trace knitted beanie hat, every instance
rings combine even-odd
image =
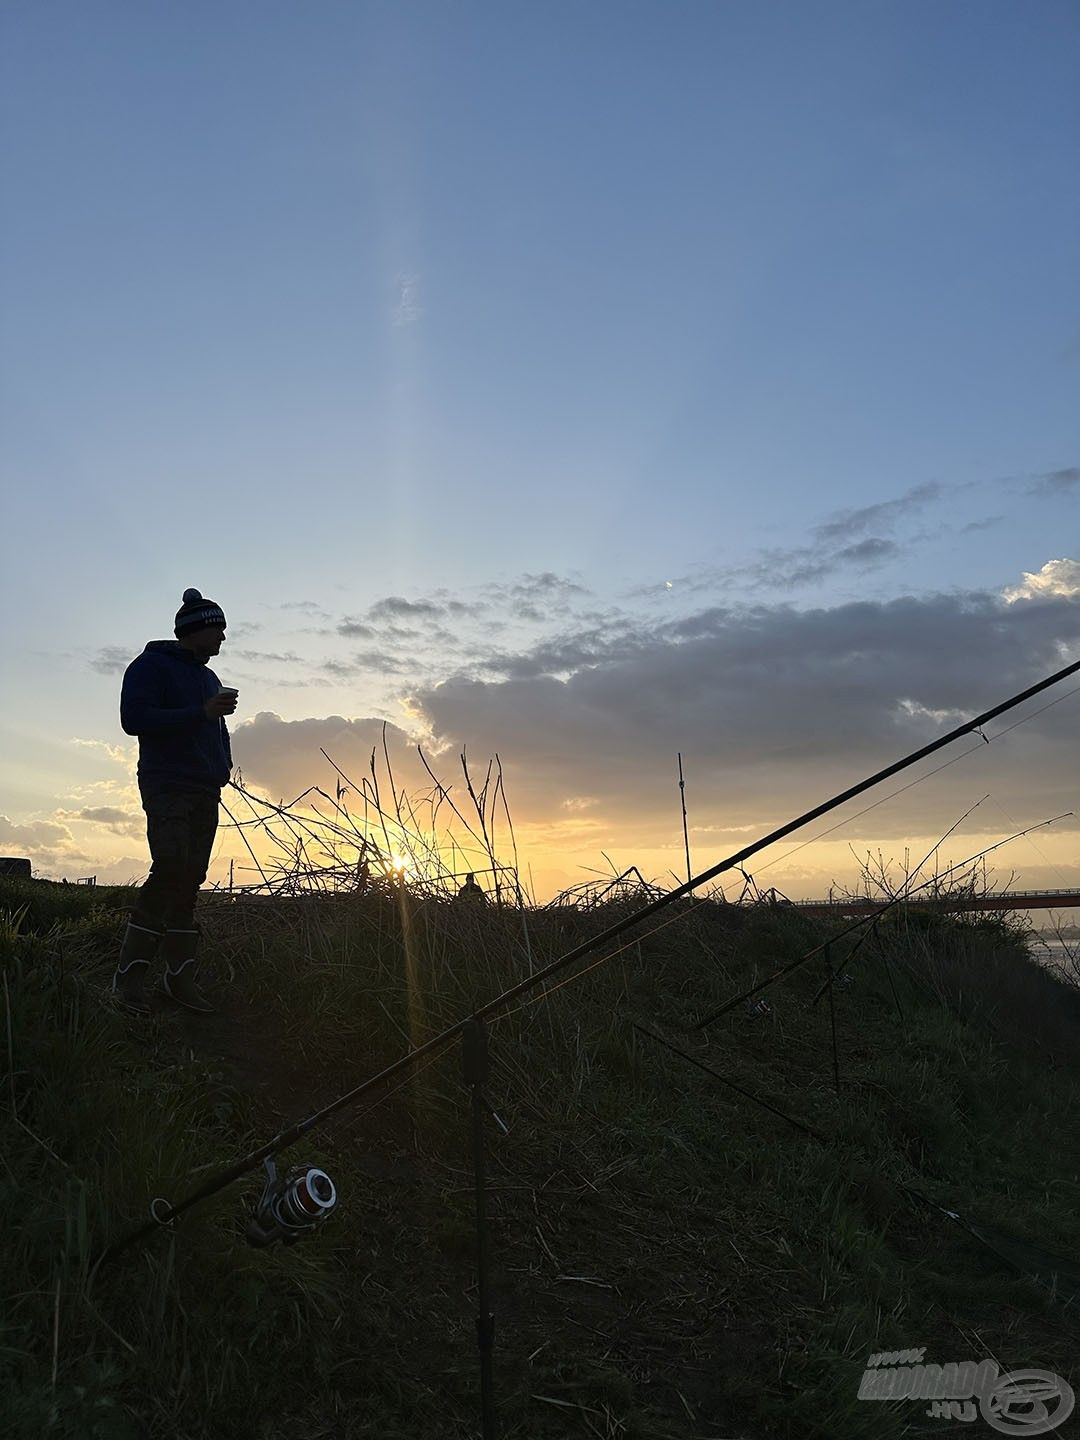
[[[226,626],[226,618],[224,612],[214,601],[204,598],[198,589],[190,588],[184,591],[182,605],[175,617],[174,634],[179,640],[183,635],[210,625]]]

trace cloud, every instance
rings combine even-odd
[[[244,661],[292,664],[299,664],[306,663],[305,658],[291,651],[285,652],[264,652],[248,650],[230,650],[229,660],[235,659]]]
[[[398,595],[387,596],[373,603],[367,611],[363,623],[347,617],[338,628],[341,634],[370,636],[376,633],[373,627],[404,621],[432,622],[449,617],[457,621],[484,616],[494,610],[534,622],[548,620],[551,616],[568,613],[574,601],[589,594],[587,588],[576,581],[552,572],[527,573],[513,582],[489,583],[481,587],[479,599],[466,601],[440,590],[431,598],[422,597],[411,599]],[[395,632],[399,634],[430,634],[430,627],[421,632]]]
[[[416,691],[410,701],[442,744],[501,754],[515,814],[537,824],[582,793],[597,798],[592,812],[613,828],[630,827],[639,839],[675,823],[674,756],[679,749],[687,763],[696,822],[761,826],[798,812],[949,729],[952,715],[973,715],[1060,667],[1062,652],[1080,644],[1080,607],[1055,591],[1012,606],[993,594],[974,592],[803,610],[787,604],[711,609],[673,621],[638,625],[604,641],[589,632],[487,660],[501,678],[460,675]],[[1061,779],[1075,721],[1063,707],[1035,720],[1024,734],[1025,767],[1007,768],[1009,754],[993,748],[992,778],[1023,815],[1063,810]],[[943,829],[967,807],[967,781],[959,766],[949,781],[911,791],[912,798],[873,822],[880,830],[925,814]]]
[[[558,865],[592,863],[603,849],[629,863],[650,852],[662,858],[642,864],[680,867],[681,833],[675,755],[683,754],[690,824],[701,843],[734,849],[744,836],[764,832],[1042,677],[1080,649],[1080,565],[1056,559],[1002,594],[980,591],[811,607],[785,603],[703,605],[689,613],[638,615],[585,602],[586,588],[549,572],[485,590],[483,604],[540,598],[547,623],[540,632],[523,629],[515,646],[482,619],[461,627],[474,641],[430,659],[386,641],[393,632],[435,633],[428,605],[450,614],[449,596],[387,596],[377,625],[380,643],[324,663],[322,673],[336,678],[372,674],[411,684],[398,722],[387,729],[397,788],[414,797],[432,788],[414,748],[419,735],[433,764],[452,772],[464,747],[480,766],[498,752],[520,842],[558,854]],[[1013,716],[989,728],[990,746],[974,742],[972,756],[875,810],[843,839],[940,834],[989,789],[1022,825],[1080,805],[1080,795],[1068,791],[1076,706],[1062,703],[1005,736]],[[233,751],[246,783],[274,798],[293,799],[315,783],[332,794],[338,779],[323,750],[357,786],[367,778],[373,749],[382,767],[383,718],[333,715],[288,721],[264,710],[234,727]],[[135,826],[132,807],[103,795],[53,817],[54,823]],[[895,553],[888,537],[868,532],[830,550],[837,565],[873,565]],[[41,854],[74,854],[70,830],[40,834]],[[986,805],[970,823],[1000,833],[1006,823]],[[908,778],[868,796],[870,805]],[[460,657],[469,667],[447,675]],[[962,754],[964,741],[941,759]]]
[[[838,548],[833,542],[820,541],[812,545],[763,551],[760,559],[745,566],[732,568],[723,573],[722,582],[727,587],[753,590],[774,589],[793,589],[815,583],[848,567],[865,573],[897,557],[902,548],[893,540],[872,536]],[[714,572],[689,586],[691,591],[712,590],[721,577]]]
[[[537,573],[527,573],[518,581],[506,587],[505,592],[517,597],[528,599],[550,598],[562,598],[573,595],[584,595],[589,593],[587,587],[553,572],[548,571]]]
[[[986,530],[1001,524],[1005,517],[1001,515],[996,515],[981,520],[969,522],[960,528],[958,533],[962,535]]]
[[[412,601],[400,596],[388,596],[374,603],[368,610],[368,618],[373,621],[407,618],[437,618],[444,614],[443,607],[426,600]]]
[[[98,650],[97,654],[89,660],[90,667],[96,671],[103,674],[123,673],[134,657],[134,653],[128,648],[116,646],[107,646]]]
[[[74,838],[70,830],[65,824],[50,820],[35,820],[28,823],[17,823],[5,815],[0,814],[0,845],[10,852],[33,855],[43,851],[52,851],[69,847],[74,848]]]
[[[572,621],[579,631],[584,624],[613,623],[616,612],[582,611],[578,602],[591,593],[575,579],[549,572],[528,573],[512,581],[487,583],[461,598],[445,589],[410,596],[394,594],[375,599],[361,615],[345,615],[335,629],[342,639],[373,641],[370,646],[347,657],[331,656],[318,666],[326,674],[345,679],[372,677],[410,678],[415,685],[441,677],[457,666],[473,664],[479,651],[481,667],[489,663],[491,638],[523,622],[533,626],[550,626],[555,620]]]
[[[94,878],[99,885],[136,885],[145,880],[149,866],[147,857],[122,856],[115,859],[103,861],[99,859],[94,862]]]
[[[510,678],[525,678],[538,675],[565,675],[602,663],[607,663],[634,652],[640,642],[641,623],[618,611],[610,611],[600,616],[581,617],[590,621],[562,634],[538,642],[528,650],[516,653],[494,651],[476,661],[476,668]]]
[[[136,759],[136,748],[135,741],[125,745],[115,745],[96,739],[91,739],[79,737],[71,737],[71,743],[77,747],[98,750],[104,753],[114,762],[130,768],[134,766]]]
[[[1005,600],[1011,604],[1018,601],[1053,597],[1072,598],[1080,597],[1080,563],[1071,559],[1064,558],[1047,561],[1037,573],[1025,572],[1020,585],[1005,589],[1003,593]]]
[[[411,599],[396,594],[376,601],[368,609],[363,619],[346,615],[336,626],[336,634],[348,639],[376,640],[382,642],[409,642],[420,640],[433,644],[443,645],[454,642],[455,636],[436,622],[448,615],[458,620],[476,614],[481,607],[454,601],[439,603],[427,598]]]
[[[34,873],[55,877],[82,878],[93,872],[100,883],[124,883],[145,877],[147,860],[110,860],[100,854],[100,832],[128,837],[145,836],[145,819],[136,812],[111,805],[70,810],[59,808],[48,818],[39,818],[20,823],[0,814],[0,852],[31,859]],[[74,836],[69,823],[89,823],[97,828],[85,844]]]
[[[94,866],[94,858],[78,844],[67,825],[54,819],[37,819],[19,824],[6,815],[0,815],[0,852],[11,856],[30,859],[33,873],[59,876],[63,874],[85,876]]]
[[[1028,493],[1042,497],[1051,497],[1069,494],[1080,490],[1080,467],[1071,467],[1043,473],[1030,485]]]
[[[709,567],[695,573],[631,590],[630,596],[669,598],[676,589],[682,594],[701,594],[720,590],[761,591],[792,590],[810,586],[847,569],[863,574],[894,560],[903,553],[903,546],[887,534],[867,534],[871,530],[889,532],[944,494],[944,487],[936,482],[927,482],[913,487],[898,498],[863,507],[841,511],[814,527],[810,544],[761,550],[757,558],[747,563],[722,568]]]
[[[509,619],[540,624],[571,613],[575,601],[590,592],[576,580],[550,572],[528,573],[511,582],[488,583],[463,596],[441,588],[426,595],[390,595],[374,600],[361,615],[347,614],[335,626],[335,633],[343,638],[375,641],[383,652],[395,645],[408,645],[415,656],[423,647],[442,656],[469,648],[470,621],[479,623],[485,635],[504,627]]]
[[[115,834],[138,836],[145,833],[146,818],[139,812],[124,810],[118,807],[106,806],[86,807],[77,810],[57,810],[56,814],[62,821],[79,821],[98,825]]]
[[[869,537],[863,540],[839,550],[833,558],[837,565],[852,565],[862,567],[869,567],[895,557],[899,552],[899,546],[891,540],[873,537]]]
[[[375,629],[367,623],[356,620],[351,617],[346,617],[336,627],[337,633],[343,636],[368,639],[373,638],[377,633]]]
[[[455,599],[447,599],[445,603],[446,613],[453,618],[458,619],[475,616],[484,613],[489,607],[481,602],[470,603]]]
[[[66,802],[86,806],[101,805],[107,802],[112,807],[121,809],[130,814],[138,813],[133,807],[140,804],[134,761],[130,767],[129,778],[125,780],[100,780],[69,785],[65,798]],[[57,810],[57,815],[63,815],[65,811]]]
[[[372,749],[382,752],[384,720],[372,717],[351,719],[338,715],[286,721],[273,712],[264,711],[232,730],[233,757],[243,773],[244,782],[277,797],[293,798],[315,783],[331,791],[337,778],[320,750],[325,750],[358,787],[368,774]],[[413,737],[394,724],[386,725],[387,742],[402,768],[400,780],[411,787],[421,784],[422,767],[415,755]]]
[[[361,677],[365,674],[391,675],[414,674],[422,668],[411,654],[397,654],[388,650],[369,649],[357,652],[347,660],[329,660],[322,662],[320,668],[329,674],[342,679]]]
[[[846,567],[866,572],[899,555],[900,547],[893,541],[878,537],[868,537],[850,545],[826,551],[813,547],[800,547],[785,551],[773,552],[746,572],[752,588],[777,587],[790,589],[817,581]]]
[[[384,675],[402,675],[414,672],[416,668],[411,656],[373,649],[356,653],[353,663],[354,673],[362,674],[366,672]]]
[[[417,274],[401,273],[396,278],[396,300],[393,316],[393,322],[396,327],[408,327],[417,323],[424,314],[420,302],[420,278]]]
[[[482,594],[488,605],[517,619],[532,623],[541,623],[554,617],[568,614],[576,600],[591,593],[588,588],[577,581],[549,571],[525,574],[514,582],[489,584],[482,587]]]
[[[945,494],[945,487],[937,482],[927,482],[914,486],[898,498],[863,507],[841,511],[813,528],[811,543],[798,546],[762,549],[750,562],[721,568],[712,565],[690,574],[633,588],[627,598],[670,598],[675,590],[684,595],[736,590],[743,591],[792,590],[812,585],[847,569],[864,574],[901,556],[904,547],[887,533]],[[871,530],[887,532],[883,534],[867,534]]]
[[[939,482],[925,482],[911,488],[898,498],[864,507],[840,511],[834,517],[814,528],[819,540],[828,544],[874,528],[888,528],[923,508],[942,494],[943,488]]]

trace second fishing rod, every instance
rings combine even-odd
[[[432,1058],[462,1036],[470,1022],[492,1019],[510,1003],[585,956],[595,953],[620,935],[726,871],[738,868],[756,853],[963,736],[977,731],[991,720],[1080,671],[1080,659],[784,824],[587,940],[453,1024],[319,1110],[280,1132],[273,1139],[212,1177],[175,1204],[155,1199],[151,1208],[152,1218],[109,1244],[98,1259],[108,1259],[177,1218],[191,1208],[252,1171],[304,1136],[322,1121],[406,1072],[426,1058]]]

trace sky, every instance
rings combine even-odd
[[[241,691],[232,746],[246,788],[273,801],[340,781],[323,751],[355,782],[385,732],[398,783],[413,795],[428,783],[415,746],[459,796],[463,747],[479,775],[498,753],[523,867],[538,898],[633,863],[661,884],[686,871],[675,757],[682,755],[695,871],[1080,656],[1080,90],[1080,12],[1073,3],[607,3],[82,3],[0,4],[0,461],[5,702],[0,721],[0,852],[30,857],[37,875],[139,880],[150,864],[136,778],[137,742],[119,729],[123,669],[150,639],[169,638],[183,589],[194,585],[225,608],[229,633],[215,671]],[[1079,699],[1069,681],[966,743],[848,808],[753,862],[755,879],[797,896],[855,883],[865,854],[917,858],[957,824],[936,860],[955,860],[1080,805]],[[993,853],[996,884],[1080,887],[1080,822],[1074,814]],[[221,827],[210,879],[252,862],[236,830]]]

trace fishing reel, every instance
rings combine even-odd
[[[261,1195],[248,1222],[245,1233],[248,1243],[257,1248],[266,1248],[280,1240],[285,1245],[290,1245],[313,1232],[327,1217],[336,1206],[337,1194],[332,1179],[321,1169],[302,1165],[279,1177],[272,1157],[265,1160],[267,1179]]]

